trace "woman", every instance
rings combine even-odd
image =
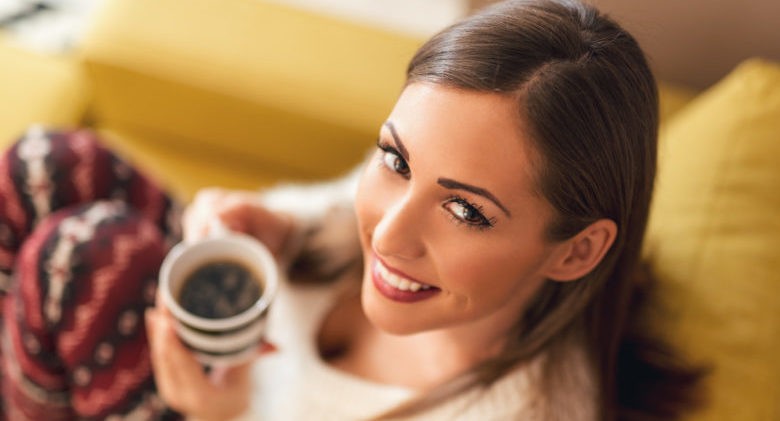
[[[532,420],[671,419],[684,407],[699,374],[680,366],[667,350],[639,333],[634,302],[646,278],[638,263],[655,173],[658,98],[653,78],[637,42],[614,23],[589,6],[566,0],[504,2],[443,31],[423,46],[409,64],[406,86],[380,132],[376,150],[359,174],[339,185],[271,191],[263,195],[212,190],[200,194],[185,215],[184,238],[194,240],[206,234],[213,219],[262,239],[295,274],[310,280],[339,279],[321,286],[285,286],[272,308],[269,337],[280,349],[249,366],[235,367],[217,381],[210,380],[176,337],[166,310],[160,305],[145,314],[155,381],[162,399],[175,410],[197,419],[228,419],[242,414],[251,419],[528,419]]]

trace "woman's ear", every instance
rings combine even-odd
[[[617,226],[615,222],[606,218],[595,221],[575,236],[556,245],[548,260],[544,273],[547,278],[556,281],[571,281],[581,278],[593,270],[603,258],[613,243],[617,235]]]

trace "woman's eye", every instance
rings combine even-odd
[[[453,198],[443,205],[455,218],[461,222],[464,222],[473,226],[484,227],[488,227],[493,226],[493,223],[482,214],[479,208],[460,198]]]
[[[383,162],[387,167],[400,174],[405,176],[409,174],[409,169],[408,165],[404,159],[394,151],[385,150],[383,153]]]

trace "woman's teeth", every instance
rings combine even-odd
[[[427,290],[431,288],[429,285],[424,285],[407,279],[390,272],[379,260],[376,260],[376,269],[379,275],[393,287],[402,291],[409,291],[416,292],[420,290]]]

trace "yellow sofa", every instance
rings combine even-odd
[[[99,13],[78,54],[68,57],[44,57],[14,49],[0,38],[0,147],[33,122],[57,126],[89,125],[103,133],[112,147],[184,200],[201,187],[216,185],[235,188],[253,188],[282,180],[303,180],[334,176],[362,160],[401,89],[406,63],[420,43],[419,39],[258,0],[110,0]],[[658,184],[644,253],[662,280],[657,300],[670,311],[650,321],[651,327],[664,333],[696,360],[711,363],[715,370],[707,382],[712,396],[707,407],[689,420],[775,420],[780,418],[780,309],[776,302],[780,287],[780,168],[774,163],[780,160],[780,66],[756,60],[743,64],[722,81],[702,94],[661,84],[662,127]]]

